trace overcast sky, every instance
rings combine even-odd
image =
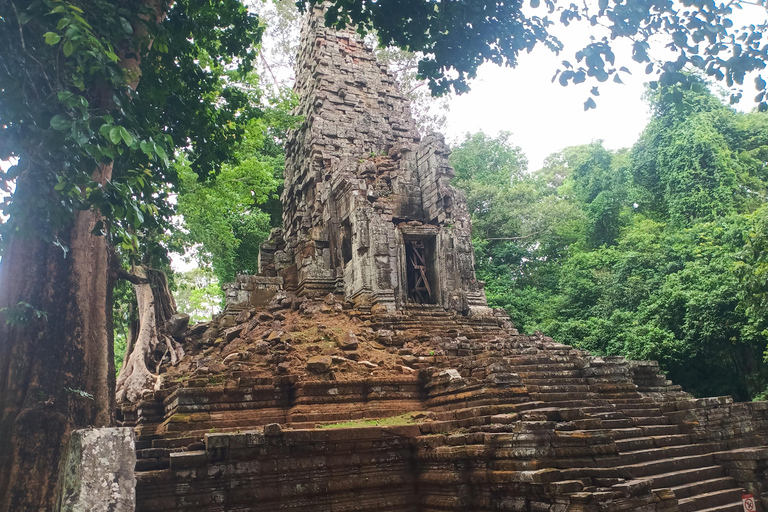
[[[500,130],[512,132],[511,142],[521,147],[528,158],[530,171],[539,169],[545,157],[568,146],[587,143],[601,138],[607,148],[614,149],[631,146],[648,122],[649,116],[647,106],[642,99],[645,84],[656,76],[643,73],[645,66],[632,62],[629,44],[625,41],[614,41],[612,45],[616,58],[616,67],[627,66],[633,75],[620,74],[625,85],[608,82],[601,84],[589,80],[584,84],[564,86],[550,81],[564,59],[576,64],[573,54],[588,43],[590,34],[601,36],[594,27],[582,23],[565,27],[558,26],[554,31],[565,44],[565,50],[558,56],[543,47],[538,47],[530,54],[522,55],[516,68],[502,68],[488,63],[481,67],[469,93],[452,99],[445,132],[449,141],[461,140],[464,133],[482,131],[494,135]],[[766,19],[766,11],[758,7],[748,7],[732,16],[735,25],[740,26]],[[756,106],[751,100],[755,94],[752,76],[745,81],[745,98],[736,108],[749,111]],[[595,98],[598,107],[585,112],[582,104],[590,96],[589,89],[598,84],[600,96]],[[666,40],[658,39],[652,43],[651,55],[657,57],[669,55],[665,49]]]
[[[529,160],[529,170],[539,169],[546,156],[570,145],[585,144],[598,139],[604,140],[606,147],[616,149],[632,145],[648,120],[648,108],[642,100],[644,81],[649,80],[640,68],[633,76],[624,77],[625,85],[613,83],[563,86],[550,81],[562,58],[554,56],[543,47],[522,58],[518,67],[513,69],[489,65],[482,66],[470,93],[453,98],[447,120],[446,135],[450,141],[461,140],[466,132],[482,131],[493,135],[502,130],[512,132],[511,141],[522,148]],[[582,104],[590,95],[589,91],[593,85],[599,85],[600,96],[595,98],[598,107],[585,112]]]

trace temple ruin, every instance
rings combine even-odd
[[[290,134],[286,151],[285,186],[281,199],[283,206],[283,229],[275,231],[260,253],[260,274],[266,278],[282,277],[285,289],[304,297],[338,293],[358,307],[380,306],[391,312],[415,304],[431,304],[466,313],[489,313],[481,283],[475,279],[469,214],[462,193],[449,184],[454,172],[448,162],[449,151],[439,135],[419,136],[408,103],[385,68],[352,32],[335,32],[324,28],[321,16],[311,16],[302,34],[295,89],[301,101],[297,112],[303,119],[302,125]],[[258,302],[259,298],[232,293],[232,302]]]
[[[419,137],[406,102],[387,70],[352,32],[326,29],[318,9],[306,21],[296,77],[303,123],[291,136],[286,157],[283,226],[261,247],[259,276],[241,276],[226,288],[228,308],[210,322],[193,326],[180,338],[187,354],[176,364],[164,363],[157,388],[145,391],[139,401],[119,404],[118,421],[136,432],[136,510],[142,512],[301,511],[354,512],[620,512],[735,512],[743,510],[742,496],[752,494],[758,511],[768,505],[768,402],[734,403],[730,397],[694,398],[666,379],[655,362],[594,356],[541,335],[520,335],[503,311],[488,309],[481,283],[475,279],[469,217],[463,195],[451,186],[447,149],[439,136]]]

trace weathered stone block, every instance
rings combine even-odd
[[[55,512],[133,512],[135,507],[135,490],[136,482],[134,474],[136,459],[133,428],[102,428],[96,429],[75,430],[72,434],[66,452],[66,460],[64,464],[60,481],[61,491],[55,508]]]

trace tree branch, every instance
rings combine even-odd
[[[51,92],[55,91],[54,90],[48,77],[45,71],[45,66],[38,60],[32,55],[28,52],[26,46],[23,34],[23,30],[22,27],[15,4],[11,0],[10,4],[15,16],[16,16],[21,45],[22,49],[26,55],[39,65],[43,76]]]
[[[118,269],[117,272],[117,277],[126,280],[135,285],[149,284],[149,279],[145,278],[142,278],[124,270],[125,269]]]
[[[262,51],[259,55],[260,57],[262,62],[265,66],[267,70],[272,78],[276,88],[276,92],[278,92],[280,88],[277,80],[271,68],[265,58]]]

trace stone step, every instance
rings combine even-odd
[[[707,492],[711,492],[721,490],[737,488],[738,486],[733,478],[729,477],[719,477],[706,480],[693,482],[672,487],[670,488],[675,494],[678,499],[683,499]]]
[[[602,420],[602,427],[609,429],[621,429],[627,427],[632,427],[633,423],[631,419],[627,418],[623,418],[625,419],[620,419]]]
[[[660,436],[673,435],[680,434],[680,426],[675,424],[671,425],[635,425],[643,431],[645,436]]]
[[[710,466],[714,464],[714,456],[711,454],[705,454],[688,456],[665,458],[666,459],[643,462],[621,466],[620,469],[627,471],[634,478],[652,477],[655,475],[671,472]]]
[[[654,488],[669,488],[695,482],[724,477],[725,473],[722,467],[718,465],[706,465],[708,466],[696,467],[651,475]]]
[[[531,373],[542,374],[553,371],[579,371],[577,363],[573,362],[551,363],[550,358],[532,359],[524,361],[519,361],[511,360],[507,361],[510,366],[515,369],[515,373],[521,373],[526,372]],[[535,367],[535,370],[530,369]]]
[[[166,447],[171,448],[185,447],[193,443],[201,441],[201,437],[171,437],[173,438],[160,439],[156,439],[152,441],[152,448],[162,448]]]
[[[628,452],[637,450],[690,444],[691,440],[689,434],[674,434],[666,436],[645,436],[634,438],[627,438],[615,441],[617,445],[622,452]]]
[[[552,393],[589,393],[591,389],[591,386],[584,384],[567,384],[533,385],[528,382],[524,382],[529,392]]]
[[[680,512],[690,512],[699,511],[730,504],[740,501],[743,490],[738,488],[732,488],[730,489],[718,490],[692,496],[687,498],[679,499],[679,508]]]
[[[549,378],[568,378],[581,377],[581,372],[578,370],[554,370],[547,373],[547,379],[541,379],[546,380]],[[539,371],[526,371],[517,372],[519,376],[524,379],[531,379],[535,380],[543,373]]]
[[[599,398],[593,398],[589,399],[569,400],[556,401],[558,400],[548,400],[546,407],[556,407],[572,409],[573,408],[600,407],[609,406],[610,401]]]
[[[679,457],[703,455],[711,452],[706,445],[689,444],[677,446],[652,448],[641,450],[621,452],[622,458],[633,463],[638,463]]]
[[[633,424],[638,426],[645,425],[647,426],[652,425],[669,425],[669,419],[664,416],[646,416],[648,417],[635,416],[631,417]]]
[[[549,402],[550,401],[571,401],[595,399],[599,398],[599,394],[594,392],[530,392],[531,396],[538,400]]]
[[[743,512],[743,503],[740,501],[701,510],[697,512]]]
[[[637,427],[631,427],[626,428],[612,428],[610,429],[614,436],[614,440],[616,440],[618,446],[618,440],[633,438],[636,438],[642,436],[642,430]],[[601,423],[605,426],[605,420]]]
[[[656,416],[662,416],[662,413],[658,406],[641,407],[641,404],[633,404],[633,405],[625,407],[621,405],[617,405],[617,409],[619,410],[628,416],[633,417],[640,417],[644,418]]]
[[[618,411],[611,407],[606,407],[601,411],[594,411],[593,416],[602,420],[625,419],[631,421],[622,412]]]
[[[588,386],[585,378],[569,377],[554,377],[534,378],[524,377],[520,374],[517,374],[522,378],[524,383],[529,386],[535,385],[536,386]]]

